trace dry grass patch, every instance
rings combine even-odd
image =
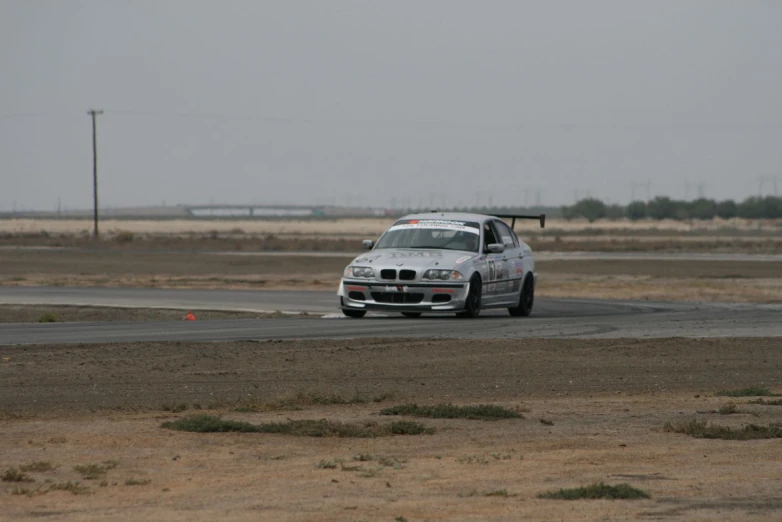
[[[481,454],[463,455],[456,458],[455,461],[461,464],[488,464],[494,461],[506,461],[514,459],[512,455],[504,453],[493,453],[489,454]],[[524,458],[519,457],[519,461]]]
[[[301,392],[269,401],[264,399],[254,397],[238,399],[231,407],[235,412],[257,412],[287,410],[300,410],[307,406],[340,405],[378,403],[392,398],[391,394],[383,394],[371,396],[364,395],[357,390],[352,397],[345,397],[336,393],[326,394],[315,392]]]
[[[381,415],[403,415],[420,417],[454,419],[459,418],[473,420],[495,420],[511,418],[524,418],[519,412],[495,405],[482,404],[471,406],[459,406],[451,404],[442,404],[426,406],[420,406],[416,404],[407,404],[383,409],[380,412]]]
[[[51,471],[57,468],[47,461],[37,461],[29,464],[19,466],[19,469],[24,472],[42,472]]]
[[[731,390],[725,390],[719,391],[714,395],[718,396],[739,397],[771,396],[777,397],[782,395],[773,393],[769,389],[761,387],[748,387],[746,388]]]
[[[125,485],[128,486],[140,486],[147,485],[151,483],[151,479],[138,479],[130,478],[125,481]]]
[[[21,471],[15,468],[7,468],[4,472],[0,478],[1,478],[3,482],[34,482],[35,479],[27,475]]]
[[[746,414],[755,415],[754,413],[747,411],[739,409],[735,403],[731,402],[726,404],[715,410],[698,411],[698,413],[715,414],[725,415],[742,414]]]
[[[59,319],[57,315],[53,313],[49,312],[40,315],[38,319],[39,324],[40,323],[50,323],[59,322]]]
[[[782,406],[782,399],[778,400],[774,400],[756,399],[757,400],[750,401],[749,400],[747,404],[755,404],[773,406]]]
[[[576,488],[561,489],[537,495],[538,498],[547,499],[573,500],[588,499],[646,499],[651,497],[647,492],[633,487],[626,483],[621,484],[614,486],[605,484],[601,482]]]
[[[175,413],[180,413],[188,409],[188,405],[185,403],[178,403],[174,404],[165,404],[160,407],[163,411]]]
[[[244,421],[225,420],[215,416],[203,414],[204,415],[193,415],[173,421],[168,421],[161,424],[162,428],[174,430],[201,433],[242,432],[260,432],[259,427]]]
[[[91,480],[101,478],[110,470],[115,468],[119,463],[115,461],[105,461],[101,464],[77,465],[73,467],[73,470],[80,474],[84,480]]]
[[[766,426],[751,424],[746,425],[740,428],[735,428],[713,424],[695,419],[674,423],[669,422],[664,425],[664,431],[689,435],[696,438],[731,440],[754,440],[763,439],[782,438],[782,424],[778,423],[773,423]]]
[[[324,419],[318,420],[293,420],[283,423],[266,423],[257,425],[242,421],[225,420],[211,415],[195,415],[174,421],[164,422],[160,427],[168,429],[201,433],[218,432],[245,432],[279,434],[316,437],[344,437],[367,438],[395,435],[407,435],[430,434],[434,432],[433,428],[428,428],[422,424],[408,421],[398,421],[383,425],[374,422],[358,423],[347,423],[335,422]]]
[[[68,481],[68,482],[52,484],[48,486],[48,491],[67,491],[75,495],[86,494],[90,492],[89,488],[83,485],[78,482],[74,482]]]
[[[729,403],[717,409],[717,413],[724,415],[743,413],[734,403]]]
[[[54,483],[46,486],[42,486],[35,488],[26,488],[18,486],[11,490],[11,495],[22,495],[30,497],[38,496],[46,494],[52,491],[67,491],[74,495],[81,495],[90,493],[90,489],[78,482],[70,482]]]
[[[473,490],[466,494],[460,494],[457,496],[461,498],[478,497],[500,497],[505,498],[518,496],[515,494],[511,494],[505,489],[497,489],[495,490],[489,490],[483,491]]]
[[[381,456],[377,456],[369,454],[360,454],[352,457],[352,461],[359,464],[346,464],[344,459],[340,458],[336,458],[331,460],[320,460],[316,465],[317,469],[339,469],[346,472],[356,472],[360,477],[369,478],[377,476],[384,469],[391,469],[398,470],[404,468],[403,464],[407,462],[406,459],[400,459],[395,457]],[[368,469],[364,467],[364,463],[370,463],[374,465]]]

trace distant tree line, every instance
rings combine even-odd
[[[648,201],[634,201],[627,205],[607,204],[597,198],[588,198],[580,200],[573,205],[561,207],[561,216],[566,219],[584,218],[591,222],[600,219],[618,219],[627,218],[631,220],[651,219],[656,220],[670,219],[677,220],[709,220],[715,217],[725,219],[735,218],[758,219],[771,219],[782,218],[782,196],[750,197],[740,202],[729,200],[718,201],[711,199],[701,198],[690,201],[674,200],[668,197],[660,196]]]

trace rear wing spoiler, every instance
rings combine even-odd
[[[534,215],[523,215],[501,214],[495,214],[495,217],[503,218],[512,220],[511,224],[511,228],[514,228],[515,226],[516,219],[530,219],[539,220],[540,226],[541,228],[545,228],[546,214]]]

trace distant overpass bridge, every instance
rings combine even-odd
[[[290,205],[241,205],[231,204],[225,205],[210,204],[206,205],[183,205],[189,216],[201,218],[210,217],[308,217],[348,217],[352,216],[361,217],[383,216],[387,214],[385,209],[331,207],[306,206]]]
[[[323,216],[327,214],[320,208],[309,206],[271,205],[245,205],[229,204],[225,205],[215,204],[210,204],[206,205],[184,205],[184,208],[188,215],[195,217],[208,217],[210,216],[221,217],[309,217]]]

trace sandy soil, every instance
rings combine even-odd
[[[703,440],[663,431],[664,423],[694,418],[736,427],[749,423],[763,425],[782,421],[782,406],[762,406],[714,395],[721,390],[761,385],[782,392],[781,355],[778,339],[640,340],[410,341],[377,339],[372,340],[247,343],[162,343],[73,347],[43,346],[4,348],[0,362],[0,394],[3,413],[0,464],[1,471],[43,460],[57,469],[28,473],[34,483],[0,482],[0,519],[99,520],[125,518],[152,520],[526,520],[778,520],[782,515],[780,439],[752,441]],[[435,434],[371,439],[313,438],[255,434],[194,434],[160,429],[161,422],[190,414],[196,404],[226,418],[259,422],[325,418],[345,422],[386,422],[379,409],[406,402],[475,404],[492,403],[520,410],[525,418],[492,422],[419,419],[436,430]],[[352,397],[392,396],[382,402],[238,413],[228,406],[242,400],[272,401],[303,391]],[[628,483],[649,493],[652,499],[629,501],[556,501],[536,498],[539,493],[598,482]],[[83,479],[73,466],[114,462],[116,466],[97,479]],[[89,489],[81,495],[47,489],[71,480]],[[725,416],[715,412],[732,401],[740,412]]]

